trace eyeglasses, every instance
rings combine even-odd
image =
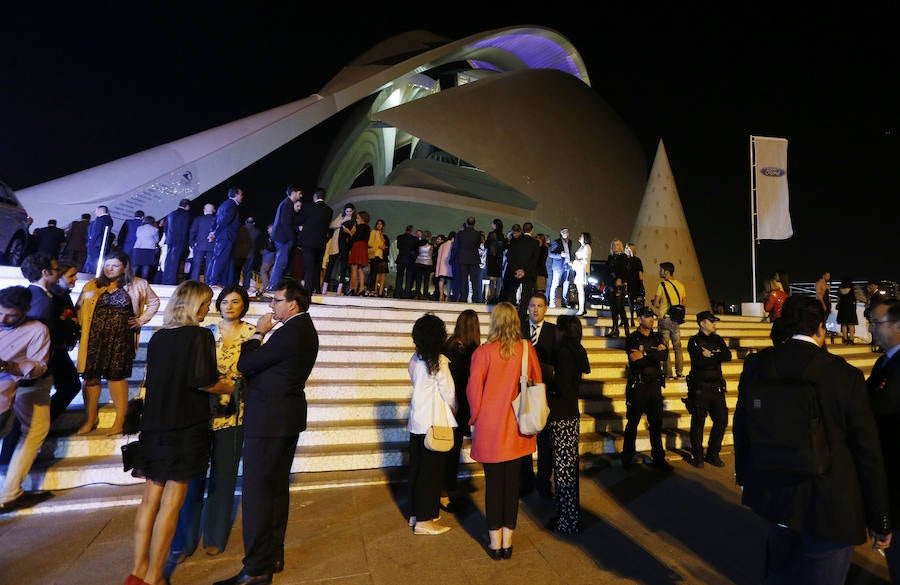
[[[870,321],[869,324],[871,326],[875,326],[886,323],[890,323],[897,322],[897,320],[893,319],[885,319],[887,320],[875,321]]]
[[[270,304],[274,304],[288,300],[285,298],[274,298],[270,300]]]

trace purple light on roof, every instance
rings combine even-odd
[[[581,78],[578,68],[569,53],[556,42],[544,36],[534,34],[518,33],[494,37],[476,42],[472,46],[480,48],[495,48],[510,52],[522,61],[529,69],[556,69],[570,74],[576,77]],[[471,61],[473,67],[497,70],[497,67],[478,60]]]

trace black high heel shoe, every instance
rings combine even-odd
[[[502,550],[506,549],[493,549],[489,547],[487,549],[490,558],[496,561],[501,560],[502,556]]]
[[[500,556],[504,559],[510,559],[512,555],[513,550],[513,546],[511,545],[510,547],[506,548],[501,548],[500,551]]]

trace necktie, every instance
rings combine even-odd
[[[538,340],[538,329],[537,325],[533,324],[531,326],[531,341],[532,345],[536,345],[536,344]]]

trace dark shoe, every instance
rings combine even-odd
[[[718,455],[708,455],[703,459],[708,463],[714,466],[720,468],[725,466],[725,464]]]
[[[703,458],[700,457],[696,455],[693,455],[690,460],[690,464],[696,468],[702,468],[704,467],[704,463]]]
[[[626,470],[630,470],[636,467],[637,464],[634,459],[633,455],[629,457],[622,456],[621,459],[622,468]]]
[[[228,579],[216,582],[212,585],[270,585],[272,582],[272,574],[253,575],[249,575],[242,571],[241,572]]]
[[[673,467],[663,458],[658,459],[654,458],[651,465],[655,470],[665,472],[669,472],[673,470]]]
[[[501,560],[502,556],[501,549],[493,549],[489,547],[488,546],[487,552],[488,550],[489,557],[496,561],[497,561]]]
[[[513,547],[511,546],[507,548],[501,548],[500,551],[500,556],[504,559],[510,559],[512,555],[513,551]]]
[[[283,559],[281,560],[276,560],[273,564],[273,573],[279,573],[283,572],[284,568],[284,561]]]
[[[0,505],[0,514],[6,513],[30,507],[52,498],[54,494],[50,491],[26,491],[17,498],[4,504]]]

